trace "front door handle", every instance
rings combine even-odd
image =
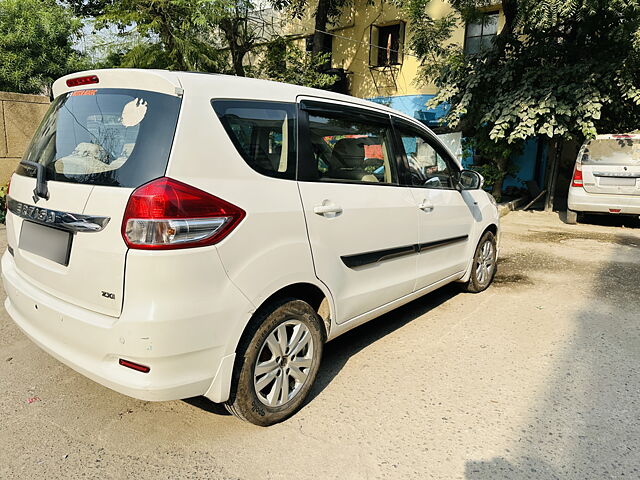
[[[434,209],[434,205],[426,200],[423,201],[423,202],[418,205],[418,208],[428,213],[433,211]]]
[[[318,205],[314,206],[313,211],[315,214],[322,215],[333,214],[337,215],[342,213],[343,210],[341,206],[330,203],[326,204]]]

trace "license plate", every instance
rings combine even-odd
[[[614,177],[600,177],[599,181],[599,185],[604,186],[636,186],[636,178]]]
[[[45,258],[62,265],[68,265],[71,248],[72,238],[72,234],[68,232],[35,223],[27,221],[23,221],[19,241],[19,248]]]

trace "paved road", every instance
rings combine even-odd
[[[461,294],[449,286],[345,335],[328,345],[317,385],[305,407],[293,419],[267,429],[244,424],[201,399],[160,403],[138,401],[105,389],[58,363],[27,340],[3,311],[0,317],[0,470],[0,478],[216,478],[235,479],[425,478],[514,479],[537,478],[640,478],[640,228],[596,225],[565,226],[556,215],[518,212],[505,217],[500,272],[493,287],[480,295]]]

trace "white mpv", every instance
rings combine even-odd
[[[61,78],[53,84],[54,100],[10,183],[7,222],[8,249],[2,258],[2,276],[7,294],[6,309],[19,327],[44,350],[80,373],[118,392],[145,400],[170,400],[203,395],[226,406],[233,414],[255,424],[270,425],[292,415],[308,395],[319,369],[324,343],[361,324],[448,283],[458,281],[470,292],[487,289],[496,271],[499,218],[494,199],[482,190],[482,177],[464,169],[432,132],[414,119],[386,107],[347,96],[285,84],[220,75],[120,69],[84,72]]]

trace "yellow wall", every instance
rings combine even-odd
[[[343,68],[349,72],[349,94],[362,98],[385,96],[420,95],[437,93],[434,85],[421,85],[417,80],[419,60],[411,54],[407,46],[411,33],[411,24],[405,26],[403,62],[392,78],[391,72],[369,68],[369,48],[370,24],[378,25],[391,24],[398,20],[404,20],[402,12],[393,5],[378,0],[372,5],[366,0],[354,0],[354,4],[344,12],[337,23],[329,27],[329,32],[335,35],[333,41],[332,66],[336,68]],[[314,24],[312,16],[315,11],[315,6],[312,2],[306,17],[299,21],[289,22],[285,32],[290,35],[309,35],[313,34]],[[428,6],[428,14],[433,18],[440,18],[452,11],[450,4],[442,0],[433,0]],[[461,26],[453,34],[450,41],[463,46],[465,29]]]

